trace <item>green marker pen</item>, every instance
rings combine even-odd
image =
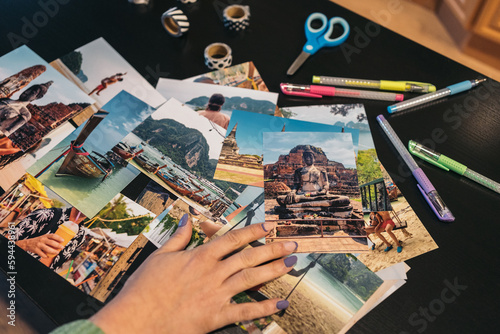
[[[409,146],[409,151],[414,155],[422,159],[447,171],[451,170],[472,180],[500,194],[500,184],[470,169],[466,166],[442,154],[436,152],[410,139],[408,146]]]

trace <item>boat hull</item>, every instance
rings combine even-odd
[[[129,159],[133,157],[134,155],[134,154],[127,151],[121,149],[116,146],[115,145],[112,149],[112,151],[119,155],[121,158],[125,159]]]
[[[164,177],[161,173],[157,173],[156,175],[171,188],[178,193],[183,196],[187,196],[191,194],[192,192],[188,190],[183,188],[169,180],[168,178]]]
[[[158,167],[159,166],[154,166],[137,157],[134,157],[134,161],[142,168],[148,172],[152,173],[156,173],[155,172]]]
[[[64,172],[60,172],[56,173],[56,176],[71,175],[88,178],[95,178],[104,177],[110,174],[112,170],[107,170],[92,159],[88,156],[82,155],[74,155],[74,156],[66,167]]]

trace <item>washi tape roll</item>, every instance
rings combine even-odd
[[[245,30],[249,25],[250,13],[249,6],[236,5],[232,5],[225,8],[223,12],[223,16],[224,26],[230,30],[238,31]]]
[[[147,5],[149,4],[149,0],[129,0],[129,3],[131,3],[139,5]]]
[[[180,37],[189,30],[189,22],[186,15],[184,14],[182,10],[178,9],[177,7],[173,7],[162,14],[161,21],[163,26],[168,33],[175,37]]]
[[[206,47],[204,52],[205,62],[206,66],[211,69],[220,69],[225,68],[230,66],[232,62],[232,51],[230,47],[226,44],[222,43],[212,43]]]

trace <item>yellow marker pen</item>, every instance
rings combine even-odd
[[[323,76],[313,76],[312,82],[325,85],[338,86],[355,87],[373,89],[397,91],[411,92],[426,93],[433,92],[437,89],[433,84],[411,81],[400,81],[378,80],[370,80],[346,78]]]

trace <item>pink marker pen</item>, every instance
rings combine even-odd
[[[321,98],[324,96],[334,96],[354,98],[391,101],[403,101],[405,95],[401,94],[369,91],[365,90],[357,90],[337,88],[330,86],[308,85],[301,85],[285,83],[280,84],[281,91],[285,94],[289,95],[316,98]]]

